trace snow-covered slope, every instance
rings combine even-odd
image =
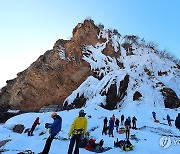
[[[94,46],[90,45],[86,45],[82,51],[83,59],[90,64],[92,71],[95,72],[100,79],[91,76],[85,81],[64,101],[71,104],[77,96],[77,95],[81,96],[82,95],[88,100],[94,99],[99,101],[94,101],[94,103],[101,104],[101,103],[105,104],[108,103],[103,100],[107,99],[102,94],[105,90],[106,94],[112,84],[116,84],[117,88],[117,94],[119,91],[120,83],[124,78],[127,73],[129,76],[129,81],[127,89],[127,93],[121,102],[117,102],[117,104],[122,105],[126,105],[133,101],[133,96],[136,91],[140,92],[142,95],[142,100],[138,103],[147,103],[152,106],[155,104],[163,108],[164,104],[164,98],[161,92],[162,88],[169,88],[173,90],[176,94],[178,99],[180,96],[180,70],[177,65],[172,59],[165,56],[159,52],[149,46],[138,43],[131,43],[131,48],[126,50],[120,45],[119,38],[115,35],[109,36],[107,31],[100,31],[99,37],[105,38],[107,41],[104,43],[98,43]],[[108,56],[103,53],[107,46],[110,41],[114,49],[113,53],[119,53],[119,57],[112,56]],[[117,64],[121,62],[122,68]],[[131,54],[128,54],[129,50],[131,50]],[[180,105],[180,99],[179,101],[179,107]]]
[[[103,120],[105,116],[109,118],[114,114],[118,118],[120,118],[121,114],[124,114],[126,118],[129,116],[136,116],[138,120],[137,122],[137,126],[141,130],[131,130],[130,133],[135,134],[139,140],[138,142],[134,140],[130,140],[134,147],[133,151],[128,153],[137,153],[135,154],[144,153],[148,154],[153,153],[169,153],[178,154],[179,152],[180,145],[174,145],[174,141],[180,140],[180,132],[175,127],[173,121],[171,127],[166,125],[154,123],[154,122],[151,116],[151,111],[153,110],[157,112],[157,118],[163,123],[167,123],[167,121],[162,119],[166,116],[167,112],[173,120],[176,117],[178,112],[180,112],[180,109],[175,110],[167,109],[164,110],[160,107],[153,107],[148,105],[148,99],[146,104],[145,102],[137,106],[137,102],[132,102],[123,106],[121,109],[117,109],[113,111],[109,111],[104,109],[93,103],[95,101],[89,101],[84,109],[87,114],[86,116],[88,120],[88,131],[90,132],[90,136],[96,139],[97,143],[102,139],[104,139],[104,147],[112,147],[112,149],[104,153],[109,154],[122,152],[121,148],[115,148],[113,144],[116,139],[123,140],[125,139],[125,134],[118,134],[114,129],[114,137],[104,136],[106,135],[100,135],[103,127]],[[40,137],[39,133],[45,130],[44,126],[46,122],[54,122],[50,117],[51,113],[47,113],[28,113],[17,116],[10,119],[3,125],[0,126],[0,140],[13,139],[7,143],[2,147],[0,149],[4,149],[8,150],[5,154],[16,154],[17,152],[30,149],[36,153],[41,152],[45,144],[45,140],[48,136],[48,132]],[[58,112],[58,114],[63,118],[62,130],[59,134],[59,137],[66,138],[72,122],[75,117],[77,116],[80,109],[74,109],[74,110]],[[40,125],[36,127],[34,132],[34,136],[30,137],[23,133],[21,134],[13,133],[11,129],[15,124],[23,124],[27,128],[31,127],[31,125],[37,116],[41,117],[40,118]],[[55,139],[52,143],[51,147],[50,154],[66,154],[69,144],[69,140],[59,140]],[[160,138],[167,135],[178,136],[178,137],[171,137],[172,144],[168,149],[163,149],[159,144]],[[80,154],[92,153],[84,149],[80,149]],[[98,128],[93,131],[89,131],[93,128]]]

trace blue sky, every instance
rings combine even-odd
[[[1,73],[0,78],[0,87],[5,86],[5,81],[16,77],[17,73],[24,70],[42,54],[47,50],[52,49],[54,42],[60,38],[65,39],[69,39],[72,35],[72,29],[80,22],[89,17],[94,20],[96,24],[100,23],[104,24],[105,28],[113,28],[118,30],[122,34],[137,35],[141,38],[145,38],[146,41],[151,41],[157,44],[160,51],[165,49],[179,59],[180,59],[180,4],[180,0],[174,0],[170,1],[164,0],[110,0],[53,0],[0,0],[0,69]]]

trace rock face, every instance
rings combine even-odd
[[[172,108],[170,109],[177,108],[180,106],[180,100],[177,96],[176,94],[172,89],[168,88],[165,88],[161,89],[162,94],[164,97],[164,103],[166,108]]]
[[[129,75],[126,75],[122,81],[120,82],[120,86],[117,88],[116,84],[111,84],[110,88],[108,90],[107,94],[105,94],[106,96],[106,101],[107,103],[105,107],[107,109],[112,110],[116,108],[117,108],[117,102],[119,102],[125,97],[127,88],[128,87],[129,79]]]
[[[84,23],[79,24],[74,28],[73,32],[73,36],[71,40],[57,40],[52,50],[47,51],[42,55],[33,63],[25,70],[17,74],[17,78],[7,81],[7,85],[1,89],[0,96],[0,104],[1,108],[8,108],[26,110],[37,110],[41,107],[45,105],[54,104],[62,104],[67,96],[69,96],[88,76],[92,74],[89,64],[82,59],[82,49],[85,43],[87,45],[89,44],[94,45],[98,42],[102,42],[103,40],[98,39],[99,28],[96,26],[92,20],[85,20]]]
[[[0,110],[0,123],[4,123],[10,118],[14,116],[17,116],[19,114],[13,113],[15,114],[9,113],[5,111]]]

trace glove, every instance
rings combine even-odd
[[[49,128],[47,127],[51,124],[48,123],[45,123],[45,128]]]

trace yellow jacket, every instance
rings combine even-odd
[[[87,130],[87,121],[86,117],[79,117],[75,118],[71,126],[70,130],[68,134],[68,138],[69,137],[73,134],[78,135],[76,134],[81,134],[85,135],[85,134]]]

